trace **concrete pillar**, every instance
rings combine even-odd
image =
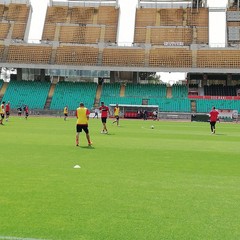
[[[40,69],[40,78],[41,82],[45,81],[45,69]]]
[[[17,68],[17,81],[21,81],[22,79],[22,68]]]

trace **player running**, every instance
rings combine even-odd
[[[211,131],[212,134],[215,134],[216,131],[215,126],[218,119],[219,112],[214,108],[216,107],[212,107],[212,109],[210,113],[209,112],[210,117],[210,121]]]
[[[101,120],[103,125],[103,129],[101,133],[109,134],[108,133],[108,131],[106,126],[108,114],[110,114],[109,108],[103,104],[105,103],[103,102],[101,102],[101,107],[99,109],[101,112]]]
[[[113,121],[113,125],[115,123],[117,123],[117,126],[119,126],[119,117],[120,109],[118,105],[117,103],[114,109],[114,113],[115,121]]]

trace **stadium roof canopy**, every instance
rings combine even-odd
[[[187,7],[191,7],[195,8],[202,7],[206,7],[207,0],[138,0],[138,3],[139,7],[154,8],[154,7],[167,8],[172,8]]]
[[[107,5],[105,6],[118,6],[118,0],[85,0],[69,0],[64,2],[60,1],[50,0],[50,5],[56,5],[65,6],[63,5],[70,6],[101,6]]]

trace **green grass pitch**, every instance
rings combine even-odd
[[[102,126],[100,119],[91,119],[89,125],[93,147],[88,147],[84,133],[80,135],[80,147],[75,147],[75,118],[69,118],[66,122],[61,118],[30,117],[27,121],[23,118],[11,117],[10,121],[0,128],[0,239],[26,239],[77,240],[215,240],[240,240],[240,234],[240,137],[239,124],[231,123],[217,123],[216,135],[211,135],[209,123],[126,120],[120,120],[121,127],[112,124],[108,119],[108,135],[100,134]],[[81,169],[74,169],[74,165],[80,165]],[[151,129],[152,123],[155,128]]]

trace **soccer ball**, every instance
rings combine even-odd
[[[152,124],[151,129],[154,129],[154,126]]]

